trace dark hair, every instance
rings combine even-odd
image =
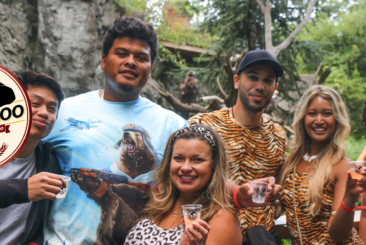
[[[55,79],[43,73],[39,73],[32,71],[26,71],[19,75],[18,78],[27,91],[28,89],[28,85],[39,86],[43,86],[48,88],[53,91],[56,96],[58,100],[58,108],[60,108],[61,103],[64,99],[64,93],[59,84]]]
[[[366,100],[364,106],[363,104],[362,116],[361,123],[364,127],[365,129],[366,125]]]
[[[113,44],[115,39],[121,37],[129,37],[133,39],[138,39],[146,42],[149,44],[151,51],[151,63],[152,65],[157,54],[158,48],[158,41],[156,32],[152,25],[146,23],[136,18],[128,17],[117,17],[112,26],[110,26],[104,37],[103,44],[103,53],[106,57]]]

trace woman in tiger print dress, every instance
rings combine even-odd
[[[347,173],[349,169],[348,160],[345,156],[344,141],[350,130],[349,120],[344,103],[336,91],[332,88],[316,85],[309,88],[302,97],[295,112],[293,127],[295,132],[293,141],[291,143],[291,152],[281,170],[278,179],[283,187],[281,203],[282,210],[286,212],[288,228],[294,244],[306,245],[311,244],[363,244],[358,235],[353,229],[353,219],[354,213],[346,208],[354,208],[359,196],[366,188],[366,180],[353,180]],[[345,207],[341,207],[341,202]]]

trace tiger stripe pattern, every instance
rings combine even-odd
[[[346,240],[340,243],[333,242],[328,233],[328,222],[331,215],[331,208],[333,203],[334,193],[334,182],[331,180],[327,181],[324,186],[323,197],[321,209],[317,216],[313,217],[306,212],[309,206],[309,200],[306,194],[309,187],[309,180],[311,176],[310,174],[301,173],[296,170],[295,193],[293,193],[293,189],[294,175],[292,171],[286,178],[283,186],[281,204],[287,216],[287,224],[289,232],[292,238],[292,245],[301,245],[299,235],[294,208],[294,200],[297,204],[296,208],[297,212],[297,216],[301,234],[302,242],[304,244],[322,245],[326,244],[330,245],[347,244],[352,245],[354,244],[360,245],[364,244],[356,233],[352,232]]]
[[[212,128],[220,134],[226,144],[226,150],[228,158],[229,176],[236,184],[240,185],[247,182],[261,178],[273,176],[277,175],[280,168],[284,161],[286,146],[287,142],[286,138],[286,134],[283,128],[264,117],[261,123],[255,127],[246,127],[242,125],[229,115],[229,108],[217,111],[203,114],[198,114],[188,120],[189,124],[201,124],[206,125]],[[265,207],[253,208],[246,210],[237,210],[240,221],[243,237],[246,237],[246,230],[258,225],[262,225],[268,230],[274,227],[275,215],[275,208],[268,206]]]

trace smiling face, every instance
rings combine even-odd
[[[27,92],[30,100],[32,111],[32,124],[28,140],[37,141],[41,140],[49,134],[52,129],[56,119],[58,108],[58,100],[54,92],[47,87],[43,86],[38,86],[28,85]]]
[[[234,85],[238,90],[238,95],[240,100],[248,110],[255,112],[261,112],[270,101],[275,90],[277,86],[276,83],[276,78],[275,74],[273,70],[270,66],[262,64],[256,64],[245,69],[238,75],[234,75]]]
[[[121,37],[114,40],[113,46],[110,49],[107,56],[102,55],[101,69],[105,71],[107,86],[113,90],[117,90],[119,92],[138,94],[147,81],[151,72],[151,62],[150,47],[147,42],[137,39],[133,39],[129,37]]]
[[[188,194],[194,196],[200,193],[208,182],[209,182],[213,174],[212,165],[212,157],[211,146],[205,141],[197,139],[178,139],[173,146],[172,156],[170,166],[170,176],[173,184],[180,192],[180,194]]]
[[[321,96],[316,96],[310,103],[307,110],[306,114],[304,118],[304,123],[305,129],[310,138],[312,143],[324,143],[328,141],[333,135],[335,131],[336,127],[336,121],[334,116],[331,102],[322,98]]]

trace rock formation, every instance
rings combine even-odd
[[[108,27],[112,24],[116,17],[123,15],[125,10],[113,0],[0,0],[0,64],[16,74],[26,70],[32,70],[48,74],[60,82],[67,97],[103,87],[104,83],[104,74],[100,67],[102,50],[102,39]]]

